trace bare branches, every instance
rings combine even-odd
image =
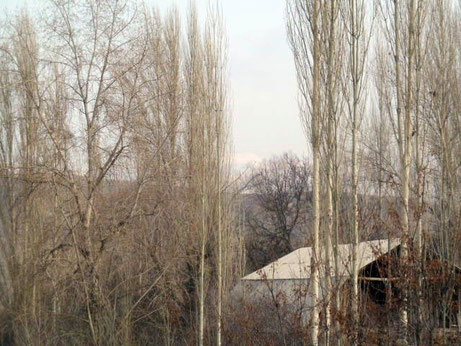
[[[221,331],[226,294],[236,276],[233,267],[237,249],[233,217],[234,194],[230,187],[229,114],[227,100],[226,42],[219,12],[211,13],[204,30],[200,28],[197,13],[191,13],[189,27],[185,33],[177,10],[170,11],[168,15],[141,13],[132,1],[80,1],[54,0],[49,2],[45,24],[38,32],[25,14],[6,29],[8,34],[1,42],[0,71],[1,183],[7,193],[4,228],[1,243],[0,272],[3,286],[8,286],[9,295],[2,304],[11,312],[11,319],[21,319],[15,330],[16,342],[34,343],[39,335],[49,334],[58,340],[72,319],[78,334],[62,337],[69,343],[115,344],[139,342],[153,331],[133,336],[133,330],[146,328],[155,319],[157,343],[183,340],[199,319],[191,318],[198,302],[203,305],[203,325],[213,317]],[[203,276],[201,301],[197,282],[200,270]],[[202,338],[206,343],[211,337],[203,327]],[[42,280],[44,270],[51,284]]]

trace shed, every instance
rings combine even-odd
[[[360,242],[358,246],[358,260],[360,291],[360,300],[362,316],[366,316],[362,327],[379,332],[386,330],[391,323],[397,330],[400,322],[399,315],[402,306],[401,283],[409,277],[408,268],[399,269],[399,260],[401,252],[401,239],[382,239]],[[309,323],[312,304],[310,293],[312,247],[302,247],[254,272],[244,276],[234,290],[234,295],[239,297],[248,304],[255,304],[259,307],[267,306],[284,318],[290,314],[304,325]],[[425,316],[421,317],[424,325],[420,321],[419,328],[429,329],[433,333],[440,333],[440,329],[459,329],[461,318],[459,299],[461,290],[461,270],[456,266],[445,261],[434,251],[426,251],[424,258],[424,273],[422,277],[422,285],[425,290],[420,300],[424,307]],[[329,269],[330,275],[327,275],[324,250],[320,256],[320,304],[325,304],[332,291],[340,292],[342,310],[347,312],[350,296],[350,281],[352,269],[353,244],[342,244],[337,246],[338,260],[335,266],[333,259]],[[441,275],[442,272],[451,273],[450,277]],[[331,278],[331,286],[327,285],[327,277]],[[347,320],[347,316],[342,316],[343,320]],[[443,304],[439,300],[444,300]]]

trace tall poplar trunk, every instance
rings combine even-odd
[[[394,36],[396,86],[397,100],[397,137],[400,159],[401,198],[400,209],[401,231],[401,261],[402,269],[406,267],[408,259],[408,242],[410,237],[409,230],[409,208],[411,155],[412,147],[411,143],[413,134],[412,125],[413,99],[414,39],[415,4],[414,0],[410,0],[408,18],[408,30],[406,46],[405,74],[405,86],[402,85],[400,67],[401,63],[400,52],[401,39],[400,26],[401,21],[400,14],[401,10],[399,0],[395,0],[394,5]],[[403,329],[403,337],[407,338],[408,312],[408,291],[407,282],[402,281],[402,305],[400,313],[400,317]],[[402,115],[402,103],[405,107],[403,117]],[[401,94],[404,87],[404,102]]]
[[[206,201],[205,192],[203,188],[202,193],[201,202],[202,208],[201,223],[202,221],[201,234],[200,262],[200,266],[199,270],[200,274],[199,299],[199,345],[202,346],[204,345],[204,337],[205,315],[205,262],[206,240]]]
[[[205,282],[206,260],[205,262],[206,253],[208,225],[207,221],[208,217],[208,197],[207,183],[208,185],[207,176],[207,155],[205,139],[205,132],[206,124],[205,115],[201,114],[199,115],[200,123],[198,124],[200,131],[200,137],[197,141],[199,146],[199,151],[202,156],[197,163],[200,165],[201,183],[201,213],[200,246],[199,285],[199,345],[204,346],[205,330],[205,299],[206,291]]]
[[[217,345],[221,346],[222,340],[222,296],[223,276],[222,267],[223,269],[222,256],[222,222],[221,218],[222,210],[221,185],[221,148],[220,144],[221,136],[221,125],[218,118],[218,116],[216,113],[216,135],[217,139],[216,143],[217,181],[217,203],[218,243],[218,303],[217,326]]]
[[[313,17],[313,78],[312,117],[311,121],[312,125],[312,132],[311,136],[313,155],[313,230],[312,228],[313,238],[311,263],[312,307],[312,317],[311,315],[312,328],[311,341],[314,346],[318,345],[319,327],[319,268],[320,251],[319,236],[320,214],[320,150],[319,132],[320,112],[320,39],[319,34],[320,0],[314,0]]]
[[[337,146],[338,142],[337,137],[337,121],[335,121],[335,129],[334,134],[335,138],[334,147],[334,173],[333,171],[334,177],[334,222],[334,244],[333,248],[334,256],[335,280],[335,286],[336,290],[335,295],[335,307],[336,313],[339,313],[341,309],[341,294],[340,285],[341,281],[339,273],[339,265],[340,265],[338,249],[339,243],[339,232],[340,214],[339,210],[340,200],[339,188],[338,159]],[[337,345],[341,345],[341,327],[339,317],[336,321],[335,329],[337,340]]]
[[[330,338],[331,315],[332,287],[331,268],[332,258],[331,260],[332,250],[333,218],[333,179],[334,141],[335,139],[333,131],[335,116],[335,87],[333,78],[336,71],[335,55],[336,51],[335,43],[336,5],[336,0],[331,0],[327,9],[327,17],[329,21],[329,34],[327,67],[328,71],[327,80],[328,109],[327,130],[327,193],[327,222],[326,233],[324,237],[325,244],[324,245],[326,255],[325,258],[325,289],[326,293],[323,297],[326,299],[325,310],[325,344],[328,345]],[[337,263],[337,248],[335,248],[335,263]],[[338,277],[337,266],[336,267],[335,277]]]
[[[423,275],[423,256],[422,252],[423,244],[423,239],[422,220],[424,204],[423,187],[424,189],[424,175],[423,160],[422,156],[424,145],[421,141],[421,125],[420,98],[423,60],[421,43],[422,29],[422,8],[423,4],[420,1],[417,6],[416,21],[415,44],[415,68],[416,66],[415,81],[416,86],[415,95],[415,145],[414,149],[415,157],[416,179],[416,193],[417,207],[416,230],[415,238],[416,262],[415,268],[417,273],[416,302],[416,344],[421,345],[421,334],[423,326],[423,302],[422,297]]]
[[[352,155],[351,159],[352,169],[352,264],[352,313],[353,335],[353,340],[358,343],[359,317],[359,310],[358,269],[358,248],[359,238],[358,215],[358,157],[357,153],[358,147],[358,136],[359,116],[358,114],[360,102],[360,83],[362,76],[360,73],[360,51],[359,42],[361,34],[359,33],[360,25],[363,25],[360,15],[360,10],[358,7],[357,0],[351,0],[349,4],[350,22],[350,52],[352,99],[351,119],[352,133]]]
[[[403,259],[406,253],[405,239],[406,233],[405,220],[406,208],[404,195],[405,173],[404,150],[402,120],[402,98],[401,93],[402,89],[401,84],[400,59],[400,4],[400,0],[394,0],[394,30],[395,68],[396,82],[397,114],[397,137],[400,161],[401,161],[401,174],[400,172],[402,183],[402,200],[400,209],[400,215],[402,227],[401,237],[402,241],[402,246],[401,244],[402,251],[401,255]],[[407,319],[406,307],[402,306],[400,313],[400,319],[405,326]]]
[[[407,63],[406,70],[407,70],[405,95],[406,99],[405,105],[404,134],[403,140],[404,144],[404,151],[402,163],[402,208],[401,212],[402,224],[402,233],[403,237],[401,257],[404,264],[408,259],[408,242],[410,237],[409,230],[409,205],[410,183],[410,166],[411,160],[412,122],[413,100],[413,76],[414,42],[414,14],[415,4],[414,0],[410,0],[407,49]],[[407,302],[408,300],[408,293],[406,287],[404,287],[403,294],[403,307],[401,317],[403,325],[404,338],[407,338],[408,312]]]

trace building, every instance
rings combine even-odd
[[[391,333],[397,336],[404,330],[401,321],[403,301],[407,301],[408,321],[406,327],[407,333],[423,338],[438,336],[444,338],[458,337],[461,318],[459,299],[461,291],[461,271],[458,266],[441,259],[436,250],[424,250],[425,262],[419,261],[420,266],[413,260],[411,248],[406,262],[402,261],[401,251],[402,245],[399,239],[363,241],[358,246],[358,256],[361,320],[360,324],[361,334],[376,340],[387,338]],[[296,319],[303,325],[308,325],[313,302],[310,296],[310,283],[312,248],[306,247],[297,250],[244,277],[234,290],[234,296],[238,296],[244,304],[249,304],[266,310],[266,314],[271,313],[277,314],[281,330],[283,323],[295,323]],[[320,318],[325,330],[325,309],[329,301],[331,318],[346,335],[350,326],[350,286],[352,262],[352,244],[340,244],[337,249],[337,262],[330,263],[329,274],[325,264],[325,253],[321,253],[320,276],[321,314]],[[339,311],[335,307],[336,292],[338,295]],[[421,274],[417,275],[417,268],[421,268]],[[405,298],[402,292],[406,292]]]

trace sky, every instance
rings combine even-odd
[[[285,16],[285,0],[220,0],[228,38],[230,94],[233,120],[233,145],[235,166],[242,167],[290,151],[299,155],[305,155],[308,150],[298,113],[296,78],[293,59],[286,39]],[[44,0],[0,0],[0,13],[11,12],[25,4],[30,9],[37,9]],[[187,8],[190,0],[145,0],[149,4],[157,6],[163,11],[175,4],[183,13]],[[196,0],[200,15],[205,17],[209,0]]]

